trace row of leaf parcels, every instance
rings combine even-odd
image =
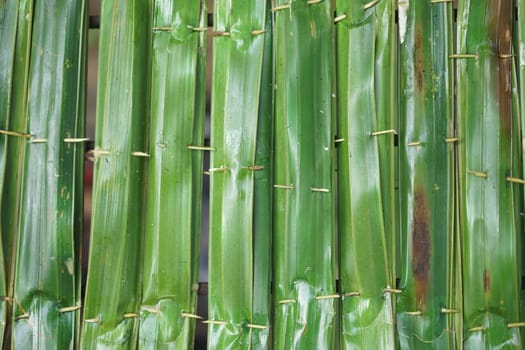
[[[5,0],[0,3],[0,37],[2,45],[0,56],[0,99],[2,107],[0,114],[0,164],[2,255],[1,263],[2,323],[1,332],[6,348],[28,349],[35,348],[69,348],[78,343],[78,333],[80,301],[80,277],[79,246],[82,231],[83,195],[84,128],[86,1],[19,1]]]
[[[270,229],[271,223],[270,198],[271,100],[271,59],[269,47],[264,43],[271,43],[269,23],[266,10],[269,2],[257,0],[216,0],[214,8],[214,24],[211,120],[211,143],[213,147],[209,172],[211,180],[210,207],[209,299],[208,346],[213,349],[269,348],[270,343],[269,333],[270,261]]]
[[[90,255],[81,344],[82,349],[108,348],[115,349],[153,348],[187,349],[192,347],[195,324],[201,201],[203,136],[205,96],[204,86],[206,11],[205,3],[198,1],[175,4],[171,1],[157,0],[153,6],[146,0],[119,1],[115,0],[102,3],[100,57],[95,156],[93,210]]]
[[[524,58],[519,55],[517,76],[512,76],[512,8],[510,0],[459,1],[456,51],[452,48],[451,2],[399,3],[400,105],[399,132],[401,289],[394,289],[394,175],[395,45],[393,1],[337,1],[334,5],[321,1],[273,2],[273,29],[265,2],[216,2],[211,147],[203,147],[205,5],[197,2],[176,7],[169,1],[157,1],[152,9],[146,0],[103,2],[102,30],[92,245],[83,327],[82,348],[192,347],[195,314],[202,150],[212,150],[212,210],[210,288],[210,348],[269,348],[270,197],[273,190],[274,341],[275,348],[395,347],[394,294],[399,294],[397,306],[397,338],[401,347],[482,348],[521,346],[519,329],[520,222],[520,132],[523,88],[511,93],[521,81]],[[15,348],[64,348],[76,343],[79,310],[78,243],[83,143],[83,102],[85,3],[0,1],[1,37],[1,150],[3,254],[7,264],[0,285],[4,293],[0,314],[15,325],[8,333]],[[452,112],[452,63],[457,66],[457,136]],[[338,235],[335,229],[334,153],[338,152]],[[275,107],[274,180],[270,163],[272,102]],[[522,24],[515,29],[516,47],[522,48]],[[273,101],[269,98],[270,65],[274,68]],[[67,19],[65,26],[52,23],[56,16]],[[341,279],[341,291],[334,290],[337,273]],[[269,63],[270,43],[273,47],[273,65]],[[459,161],[454,172],[456,143]],[[464,280],[458,280],[460,266]]]
[[[334,68],[329,60],[323,59],[334,54],[332,7],[327,3],[314,2],[308,3],[297,2],[291,5],[274,3],[275,130],[275,159],[274,241],[275,285],[274,296],[275,316],[275,347],[336,347],[336,330],[335,305],[340,296],[335,293],[334,199],[332,195],[332,180],[334,125]],[[244,329],[235,329],[235,323],[249,322],[252,251],[259,251],[248,242],[254,235],[243,233],[252,227],[252,203],[244,204],[245,192],[253,189],[251,185],[239,195],[239,178],[230,191],[221,187],[218,197],[212,185],[212,206],[210,284],[210,302],[212,313],[211,347],[249,346],[248,330],[253,324],[245,324]],[[348,290],[366,290],[361,300],[364,305],[371,300],[380,305],[381,320],[377,329],[366,333],[367,323],[377,318],[378,311],[374,304],[365,315],[353,315],[357,307],[348,307],[348,320],[357,319],[363,326],[344,321],[349,336],[342,341],[346,347],[365,345],[360,339],[368,335],[374,344],[394,346],[393,307],[391,298],[383,300],[383,292],[390,293],[393,273],[393,232],[385,233],[383,226],[393,228],[393,135],[379,138],[367,134],[366,138],[348,137],[354,148],[365,140],[370,146],[362,161],[366,165],[366,155],[375,151],[377,171],[387,175],[374,179],[372,185],[377,191],[367,200],[375,202],[376,213],[356,212],[363,225],[359,231],[365,238],[369,230],[364,228],[372,217],[381,228],[376,240],[371,241],[367,253],[373,252],[375,243],[380,242],[379,261],[383,261],[377,274],[382,277],[360,286],[354,277],[349,277]],[[352,7],[356,23],[380,14],[385,25],[378,35],[372,21],[365,21],[365,29],[349,31],[353,16],[340,26],[340,56],[338,68],[342,71],[348,66],[347,59],[355,56],[349,46],[361,47],[377,36],[381,38],[379,48],[368,46],[369,54],[363,58],[371,68],[363,73],[370,81],[368,88],[352,107],[360,106],[366,110],[367,103],[375,101],[374,76],[376,49],[381,59],[376,66],[381,67],[378,81],[390,81],[376,94],[388,96],[385,102],[377,104],[379,118],[367,126],[373,130],[393,129],[393,117],[394,81],[393,3],[370,10],[361,5]],[[213,104],[218,103],[219,109],[212,108],[212,142],[222,142],[231,154],[239,153],[245,141],[254,146],[255,141],[240,117],[255,116],[255,107],[243,106],[244,97],[252,78],[247,72],[241,72],[248,80],[236,80],[240,86],[214,86]],[[243,54],[242,60],[230,53],[228,62],[222,57],[223,41],[215,41],[214,82],[222,76],[223,66],[235,71],[252,67],[245,62],[258,63],[238,44],[235,48]],[[224,177],[237,172],[226,165],[221,152],[212,156],[223,161],[212,164],[212,184],[224,184]],[[222,23],[219,15],[216,34],[228,38],[227,45],[236,37],[233,29]],[[341,79],[339,88],[347,94],[357,88],[353,80]],[[342,243],[354,248],[348,226],[342,225]],[[239,235],[232,245],[224,247],[224,235],[229,234],[230,229]],[[229,98],[236,98],[235,108],[244,108],[240,114],[223,104]],[[340,129],[361,130],[347,127],[351,113],[343,113]],[[239,206],[246,209],[245,222],[239,219],[236,227],[231,218],[239,218]],[[358,271],[364,276],[371,272],[364,258]],[[226,270],[232,283],[212,276]],[[237,261],[246,261],[240,273],[231,273]],[[349,13],[349,4],[342,1],[337,5],[341,13]],[[232,313],[243,308],[245,313],[236,318],[222,309],[228,307]],[[340,157],[342,164],[348,157],[349,149],[342,146]],[[344,303],[358,300],[353,292],[344,296]],[[237,122],[228,127],[214,122],[225,123],[228,117]],[[351,264],[352,254],[346,250],[342,257]],[[215,12],[232,13],[231,8],[218,7]],[[230,322],[214,320],[223,315],[232,317]],[[341,213],[345,216],[350,207],[342,205]],[[350,267],[343,272],[350,276],[356,271]],[[388,155],[380,161],[378,149]],[[239,254],[244,254],[242,260],[231,252],[233,248]],[[254,94],[248,101],[255,103],[259,94]],[[346,169],[359,169],[357,161]],[[227,285],[239,289],[224,287],[217,292],[214,288]],[[344,171],[340,170],[341,179],[348,179]],[[341,101],[340,110],[350,109]],[[341,75],[353,78],[354,71]],[[220,222],[228,222],[228,226],[219,227]],[[363,67],[360,61],[350,66]],[[355,249],[354,258],[363,250]],[[222,265],[231,260],[229,269]],[[257,339],[250,346],[258,346]],[[231,297],[232,302],[223,302]]]

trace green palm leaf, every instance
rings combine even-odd
[[[271,325],[271,244],[272,222],[273,164],[272,156],[273,146],[273,100],[272,37],[272,16],[270,15],[271,1],[267,1],[266,28],[261,80],[261,91],[259,105],[259,115],[257,129],[255,163],[262,168],[254,173],[254,217],[253,228],[254,260],[253,303],[252,307],[253,323],[259,325]],[[252,349],[269,349],[271,344],[271,327],[267,328],[252,328]]]
[[[237,349],[250,348],[252,330],[270,326],[266,323],[255,324],[252,306],[254,301],[254,285],[263,282],[254,281],[254,216],[256,212],[254,203],[255,187],[255,172],[269,170],[256,163],[257,130],[260,104],[261,76],[265,38],[265,18],[266,2],[258,0],[221,1],[217,0],[214,9],[214,26],[215,30],[212,87],[212,129],[211,142],[214,148],[211,159],[210,230],[209,293],[209,319],[208,344],[211,349],[233,348]],[[258,278],[268,280],[267,276],[257,274]]]
[[[15,47],[18,13],[18,1],[12,0],[2,0],[0,3],[0,43],[1,43],[0,56],[0,130],[9,131],[10,111],[14,70]],[[2,240],[0,243],[0,294],[5,297],[7,294],[7,279],[4,252],[4,243],[9,244],[9,240],[5,240],[3,232],[7,227],[2,223],[7,220],[7,216],[3,213],[7,213],[9,209],[5,208],[10,205],[1,199],[4,193],[4,183],[6,178],[7,144],[9,135],[0,135],[0,206],[2,209],[0,216],[0,232],[2,232]],[[2,298],[0,302],[0,344],[3,343],[5,329],[8,304],[6,298]]]
[[[0,136],[4,138],[5,168],[2,191],[2,218],[0,222],[4,254],[8,303],[13,300],[14,277],[16,262],[16,250],[21,193],[22,178],[24,149],[29,135],[26,114],[28,95],[28,79],[31,49],[33,0],[22,0],[9,3],[9,13],[16,26],[16,33],[9,34],[14,42],[14,63],[12,69],[12,77],[10,86],[5,107],[8,114],[5,125],[8,133]],[[7,312],[7,321],[6,342],[11,343],[12,315],[16,310],[16,303],[11,302],[10,307]],[[5,68],[9,69],[10,65],[6,64]]]
[[[74,2],[57,0],[50,2],[37,2],[34,9],[32,47],[28,86],[27,119],[31,138],[25,148],[23,179],[18,240],[14,294],[16,305],[14,324],[13,347],[21,349],[36,349],[67,348],[76,343],[78,319],[80,306],[78,244],[82,236],[83,197],[82,192],[84,149],[83,145],[84,105],[84,26],[86,15],[86,4],[83,0]],[[55,21],[61,17],[64,21]]]
[[[393,34],[394,12],[393,2],[388,0],[376,2],[337,0],[337,17],[338,111],[338,201],[339,207],[338,218],[342,304],[342,347],[346,349],[353,348],[393,348],[395,343],[393,314],[394,270],[393,238],[395,230],[393,225],[394,175],[393,143],[394,129],[394,59]]]
[[[403,291],[398,298],[398,328],[401,347],[406,349],[417,348],[455,349],[455,337],[451,328],[454,317],[459,311],[458,305],[453,304],[452,292],[454,277],[453,273],[454,209],[454,161],[455,139],[454,134],[452,62],[447,56],[453,52],[452,39],[452,3],[434,3],[428,2],[414,2],[404,8],[406,25],[401,33],[400,71],[401,75],[400,149],[401,157],[400,171],[401,185],[401,224],[404,244],[400,287]]]
[[[513,51],[516,57],[514,61],[513,70],[514,75],[513,78],[513,92],[514,104],[513,115],[520,117],[521,128],[525,125],[525,41],[525,23],[522,19],[525,15],[525,0],[517,0],[515,3],[517,13],[513,25],[514,33],[514,44]],[[525,289],[522,288],[520,301],[521,303],[520,314],[523,319],[525,313]],[[525,267],[525,255],[522,253],[521,273],[523,274]],[[522,161],[521,163],[523,167],[525,157],[525,149],[522,148]],[[525,336],[525,328],[521,328],[521,334],[523,340]],[[521,137],[522,143],[524,138],[523,129],[521,129]],[[521,248],[525,242],[524,242],[522,239],[521,244]]]
[[[511,39],[513,11],[511,1],[493,0],[475,1],[463,0],[458,2],[457,65],[458,126],[460,142],[459,164],[460,184],[460,207],[462,238],[463,285],[464,347],[470,349],[475,349],[496,347],[521,348],[519,330],[512,325],[519,320],[519,265],[520,259],[519,236],[519,208],[516,203],[519,187],[511,180],[520,175],[514,163],[519,128],[512,113],[511,83],[512,79]]]
[[[279,349],[330,349],[334,346],[337,296],[335,288],[334,206],[333,161],[333,137],[332,104],[334,92],[333,41],[333,9],[330,1],[281,0],[273,2],[274,20],[275,115],[274,170],[274,235],[273,240],[274,280],[274,348]]]
[[[204,102],[201,91],[205,81],[205,77],[199,66],[203,50],[204,35],[206,27],[205,6],[202,1],[197,1],[173,4],[173,1],[156,0],[154,10],[154,24],[152,63],[152,108],[151,137],[145,242],[140,335],[140,348],[156,348],[187,349],[193,347],[198,279],[199,243],[200,231],[202,172],[202,151],[194,150],[187,147],[202,145],[204,125]]]
[[[149,95],[151,11],[151,3],[145,0],[109,0],[102,3],[99,60],[96,139],[94,153],[95,159],[93,192],[91,240],[81,344],[82,349],[108,348],[115,349],[134,349],[137,342],[141,276],[146,167],[147,161],[147,140],[149,119]]]

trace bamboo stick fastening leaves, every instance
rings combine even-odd
[[[204,119],[204,90],[205,78],[202,66],[206,31],[202,30],[207,27],[205,2],[201,1],[174,4],[170,1],[158,0],[154,5],[152,72],[151,132],[144,261],[139,348],[155,348],[165,346],[176,349],[187,349],[192,347],[196,318],[196,307],[198,279],[199,245],[201,212],[202,152],[191,149],[187,145],[203,145]],[[155,28],[169,28],[169,30],[159,30]]]
[[[146,153],[149,118],[149,94],[151,18],[152,5],[146,0],[111,0],[102,2],[99,59],[99,76],[95,149],[95,159],[89,263],[82,330],[81,349],[108,347],[114,349],[135,349],[138,339],[141,271],[142,267],[142,254],[146,168],[148,157],[138,156],[136,152]]]

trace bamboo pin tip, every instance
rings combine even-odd
[[[229,168],[222,166],[220,167],[207,169],[210,174],[213,173],[223,173],[229,171]]]
[[[268,31],[264,29],[260,29],[258,30],[252,30],[251,33],[252,35],[257,36],[263,34],[267,32]]]
[[[197,319],[202,320],[203,318],[203,317],[192,313],[188,313],[183,311],[182,313],[181,311],[181,317],[186,318]]]
[[[376,131],[371,133],[371,136],[377,136],[390,134],[397,135],[397,130],[393,129],[388,129],[390,130],[384,130]]]
[[[31,138],[28,142],[32,144],[43,144],[48,142],[48,139],[42,138]]]
[[[154,32],[170,32],[174,29],[170,26],[157,26],[159,27],[154,27],[152,28]]]
[[[346,13],[341,15],[337,16],[334,19],[334,23],[336,24],[346,19],[347,17]]]
[[[101,320],[98,318],[93,318],[89,319],[85,319],[84,322],[87,323],[96,324],[101,323]]]
[[[455,59],[476,59],[478,58],[478,54],[452,54],[448,56],[450,57],[448,58]]]
[[[93,141],[89,138],[64,138],[64,143],[79,143]]]
[[[467,332],[478,332],[486,330],[484,326],[477,326],[479,327],[474,327],[467,330]]]
[[[451,314],[458,313],[459,311],[455,309],[443,308],[441,309],[441,313],[446,314]]]
[[[382,290],[384,291],[382,292],[386,293],[397,294],[401,294],[402,292],[402,290],[398,289],[396,289],[388,287]]]
[[[518,328],[525,327],[525,322],[512,322],[514,323],[509,323],[507,324],[507,328]]]
[[[31,134],[18,132],[6,130],[0,130],[0,134],[8,136],[26,138],[32,138],[35,136]]]
[[[131,152],[131,156],[139,157],[143,157],[148,158],[150,157],[150,154],[143,152]]]
[[[422,312],[420,311],[416,311],[408,312],[409,311],[405,312],[406,315],[413,316],[422,316]]]
[[[274,184],[273,187],[277,189],[293,190],[294,189],[294,185],[293,184],[287,185]]]
[[[187,28],[195,32],[204,32],[209,30],[209,28],[207,27],[197,27],[189,25],[187,25]]]
[[[16,317],[15,318],[16,321],[24,319],[29,319],[30,317],[29,313],[23,313],[23,314]]]
[[[97,158],[101,156],[104,156],[111,155],[112,152],[108,150],[92,150],[88,153],[90,154],[95,158]]]
[[[67,307],[60,308],[58,309],[59,313],[66,313],[76,311],[81,309],[81,306],[79,305],[75,306]]]
[[[201,146],[189,145],[188,144],[187,149],[191,150],[202,151],[214,151],[217,150],[213,147],[205,146]]]
[[[473,175],[473,176],[485,179],[488,178],[488,174],[484,172],[477,171],[471,170],[467,170],[467,173]]]
[[[331,191],[329,189],[325,188],[316,188],[312,187],[309,189],[313,192],[328,193]]]
[[[143,306],[142,305],[141,310],[151,313],[155,314],[159,314],[160,312],[160,310],[155,306]]]
[[[201,322],[204,324],[206,324],[217,325],[223,326],[227,325],[227,322],[223,321],[211,320],[206,320]]]
[[[225,31],[221,31],[223,32],[215,32],[211,33],[211,36],[214,37],[229,37],[231,36],[231,32]]]
[[[319,300],[326,300],[339,299],[341,296],[338,294],[334,294],[330,295],[317,296],[316,295],[315,300],[321,301]]]
[[[291,5],[287,4],[289,5],[282,5],[274,7],[270,10],[273,12],[281,11],[283,10],[292,8],[291,7]]]
[[[365,10],[367,10],[377,5],[380,1],[381,0],[373,0],[369,2],[364,5],[363,8]]]
[[[269,326],[265,325],[248,324],[246,324],[247,329],[248,328],[255,329],[260,329],[262,330],[270,328]]]
[[[522,185],[525,184],[525,180],[520,178],[508,177],[506,177],[506,181],[511,183],[522,184]]]

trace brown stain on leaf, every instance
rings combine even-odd
[[[502,129],[506,135],[510,135],[512,124],[512,56],[512,36],[513,8],[511,0],[490,0],[487,11],[488,22],[490,39],[494,49],[496,83],[497,83],[496,92]]]
[[[414,71],[417,89],[420,93],[423,89],[424,81],[424,70],[423,47],[423,38],[422,29],[421,25],[415,25],[415,34],[414,55],[415,60],[414,65]]]
[[[485,268],[483,276],[484,281],[484,289],[485,293],[489,292],[490,290],[491,281],[490,274]]]
[[[430,228],[430,216],[427,197],[423,188],[417,188],[415,192],[414,201],[412,239],[413,263],[413,274],[415,281],[415,286],[416,300],[419,308],[423,311],[425,306],[430,274],[431,245]]]

